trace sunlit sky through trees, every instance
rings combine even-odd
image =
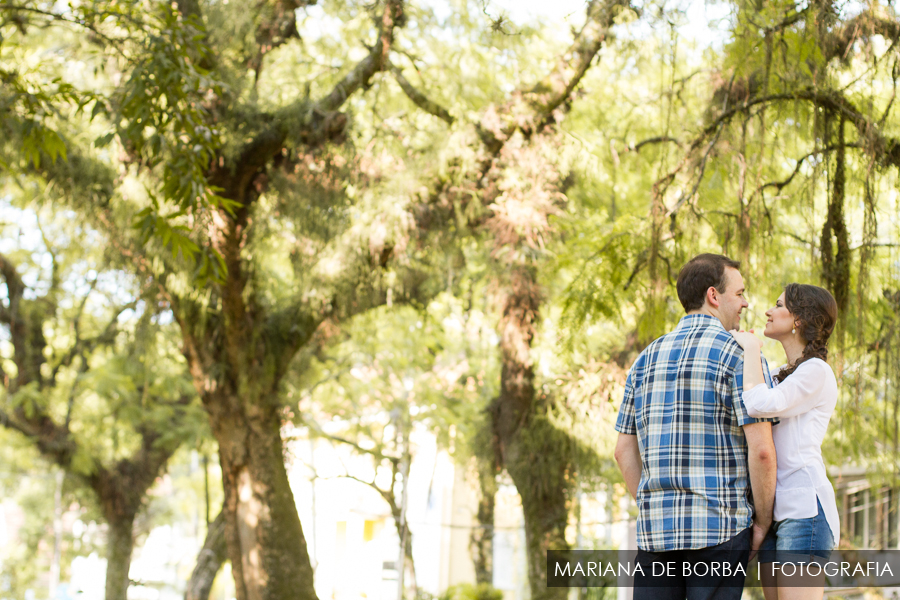
[[[585,0],[560,0],[549,2],[542,0],[485,0],[484,5],[484,12],[494,19],[506,14],[515,23],[525,23],[556,24],[560,26],[558,32],[567,36],[569,27],[581,25]],[[732,5],[725,3],[705,2],[701,0],[681,0],[676,2],[668,2],[664,4],[668,10],[676,9],[683,14],[681,23],[676,23],[679,27],[679,33],[686,38],[719,47],[728,35],[728,18],[732,11]],[[426,0],[438,10],[449,10],[446,0]]]
[[[532,24],[538,26],[555,25],[555,33],[565,39],[569,37],[571,28],[579,26],[583,21],[585,0],[559,0],[552,2],[541,0],[484,0],[482,7],[484,13],[491,19],[505,18],[516,24]],[[665,3],[665,9],[670,11],[677,10],[682,16],[679,22],[673,24],[677,26],[679,35],[698,43],[702,46],[713,46],[719,50],[729,35],[729,18],[733,7],[727,3],[716,3],[699,0],[682,0],[678,2]],[[301,17],[301,31],[308,38],[330,33],[339,34],[341,23],[336,19],[329,19],[323,6],[315,5],[304,8],[307,19],[305,28]],[[447,17],[452,9],[451,3],[446,0],[423,0],[423,4],[430,5],[441,18]],[[651,31],[646,21],[636,25],[635,35],[650,35]]]

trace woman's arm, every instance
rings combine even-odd
[[[790,417],[802,414],[823,403],[836,401],[837,391],[833,373],[827,363],[817,360],[811,360],[803,363],[790,375],[776,387],[770,389],[765,386],[746,387],[742,396],[749,415],[755,417]]]
[[[760,384],[766,384],[763,372],[761,357],[761,352],[762,340],[756,336],[753,332],[741,331],[740,332],[733,330],[732,334],[735,340],[744,349],[743,364],[743,380],[744,390],[749,390]],[[752,414],[749,416],[757,416]]]

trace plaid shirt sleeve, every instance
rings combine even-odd
[[[639,359],[629,372],[626,382],[623,400],[619,409],[617,420],[615,426],[615,430],[621,433],[631,435],[636,435],[637,431],[635,423],[635,404],[634,400],[635,384],[635,372],[641,360]]]
[[[735,374],[732,381],[731,391],[734,413],[738,420],[738,424],[742,426],[753,423],[764,422],[779,423],[779,418],[753,418],[748,415],[746,407],[743,400],[742,393],[744,390],[743,380],[744,362],[742,355],[735,367]],[[765,382],[768,387],[772,387],[772,380],[766,359],[761,356],[761,360]]]

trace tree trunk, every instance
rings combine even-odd
[[[63,527],[62,520],[63,516],[62,499],[62,490],[65,477],[65,471],[58,467],[55,475],[54,506],[54,513],[53,526],[54,534],[53,555],[50,572],[50,581],[48,587],[48,597],[53,599],[56,595],[58,586],[60,581],[61,565],[61,551],[63,531]]]
[[[849,299],[850,269],[852,260],[847,227],[844,212],[846,173],[846,158],[843,114],[838,119],[836,135],[838,144],[836,154],[831,194],[828,205],[827,217],[822,229],[820,245],[822,260],[822,277],[826,286],[833,294],[838,306],[838,321],[835,332],[841,351],[843,347],[843,339],[846,326],[846,313]],[[826,130],[830,129],[827,122]],[[828,131],[829,138],[833,135]]]
[[[546,554],[549,549],[566,550],[565,531],[568,518],[567,506],[568,484],[566,480],[569,470],[566,434],[555,429],[542,413],[546,405],[546,397],[537,398],[536,394],[531,346],[535,334],[541,300],[541,296],[534,268],[520,266],[513,268],[504,291],[503,314],[500,321],[502,366],[500,394],[490,409],[503,463],[513,480],[521,498],[524,513],[528,572],[532,600],[564,599],[568,596],[565,588],[546,588]]]
[[[209,418],[211,429],[218,443],[224,495],[225,537],[234,580],[236,600],[316,600],[307,546],[284,463],[284,449],[280,433],[283,403],[279,397],[279,383],[300,345],[311,337],[318,323],[310,317],[291,315],[289,324],[266,312],[256,300],[242,256],[255,193],[225,180],[226,197],[242,199],[242,206],[231,213],[220,211],[213,241],[227,269],[225,279],[216,286],[222,312],[211,315],[203,308],[182,299],[177,304],[177,317],[191,374]]]
[[[412,551],[412,533],[407,525],[406,530],[406,535],[404,547],[404,562],[403,566],[404,570],[404,598],[408,595],[414,597],[418,597],[418,592],[416,571]]]
[[[218,396],[213,401],[203,400],[210,411],[212,428],[219,445],[224,491],[225,535],[235,583],[237,600],[278,600],[289,598],[300,600],[315,599],[312,570],[298,514],[284,464],[284,451],[280,434],[279,404],[272,398],[264,397],[251,403],[233,395],[226,397]]]
[[[205,542],[197,557],[197,562],[191,576],[184,596],[185,600],[208,600],[211,589],[216,576],[227,558],[227,548],[225,534],[225,514],[224,509],[209,526]]]
[[[549,430],[552,426],[539,416],[519,434],[525,441],[516,442],[510,453],[511,457],[507,462],[507,468],[519,492],[524,514],[528,573],[532,600],[564,600],[568,594],[568,588],[548,588],[546,584],[547,550],[569,550],[565,537],[565,532],[568,522],[568,484],[565,480],[566,461],[554,437]],[[538,441],[545,437],[546,443],[541,449]],[[542,462],[539,468],[535,468],[536,461]],[[550,471],[557,468],[556,478]]]
[[[665,190],[654,186],[651,202],[651,235],[648,253],[649,294],[647,296],[646,305],[638,324],[638,347],[643,348],[662,334],[665,326],[665,316],[666,304],[665,295],[667,284],[667,273],[663,270],[665,266],[662,259],[662,238],[666,215],[666,208],[663,195]]]
[[[405,547],[405,568],[407,569],[406,574],[408,578],[406,584],[406,590],[409,590],[414,597],[419,597],[416,570],[412,552],[413,546],[413,536],[407,524],[407,537]]]
[[[111,514],[105,515],[108,525],[106,587],[105,600],[126,600],[129,583],[129,572],[133,549],[133,525],[136,513],[130,512],[123,514]]]
[[[494,512],[497,488],[496,475],[496,460],[493,456],[489,458],[476,455],[476,467],[478,472],[479,490],[479,498],[477,514],[477,525],[472,531],[470,537],[470,550],[473,560],[476,577],[476,583],[493,585],[493,552]]]
[[[413,597],[417,597],[418,593],[416,572],[412,549],[413,545],[413,536],[406,519],[406,505],[407,499],[403,495],[407,492],[408,471],[403,469],[396,471],[401,477],[402,492],[400,505],[396,500],[392,490],[388,491],[382,491],[383,496],[389,505],[399,540],[403,547],[403,564],[398,566],[398,586],[402,583],[404,596],[407,591],[411,591]],[[412,459],[408,454],[408,445],[406,445],[406,456],[407,466]],[[398,562],[400,557],[398,552]]]

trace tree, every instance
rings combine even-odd
[[[208,531],[203,546],[198,554],[197,562],[189,580],[185,593],[185,600],[208,600],[216,576],[227,558],[227,549],[225,537],[225,515],[221,510],[219,514],[208,526]]]
[[[209,286],[194,291],[187,280],[196,272],[185,255],[199,248],[185,236],[177,218],[161,217],[158,208],[141,214],[146,233],[157,234],[144,248],[128,233],[128,217],[105,208],[114,200],[115,184],[106,167],[69,137],[68,164],[42,161],[39,174],[74,205],[77,186],[85,182],[101,199],[85,211],[116,238],[117,247],[173,314],[182,331],[185,357],[217,438],[224,477],[226,536],[239,598],[298,596],[313,597],[312,575],[299,522],[283,465],[280,420],[279,383],[298,348],[318,341],[315,332],[321,323],[362,310],[369,304],[365,288],[358,295],[332,292],[271,300],[250,276],[243,249],[252,241],[248,229],[254,217],[266,221],[263,212],[253,213],[264,188],[265,172],[290,141],[304,150],[292,157],[292,164],[316,157],[306,154],[329,140],[342,138],[347,118],[336,110],[381,68],[402,10],[398,1],[379,6],[375,48],[317,102],[298,100],[272,114],[253,100],[240,99],[239,89],[247,83],[250,93],[260,79],[262,56],[297,36],[294,13],[297,3],[273,3],[249,21],[237,20],[250,31],[250,39],[236,39],[227,32],[214,30],[219,40],[196,34],[203,29],[199,18],[227,20],[240,13],[240,7],[210,6],[211,15],[200,15],[200,4],[185,2],[173,13],[166,6],[146,17],[147,35],[136,37],[126,51],[135,53],[120,87],[99,102],[99,111],[112,113],[127,162],[158,167],[162,202],[184,202],[183,220],[200,227],[209,226],[200,255]],[[196,120],[218,121],[233,134],[234,147],[217,149],[215,134]],[[232,97],[204,77],[215,70],[233,78]],[[54,22],[73,22],[68,15],[23,7],[15,15],[37,14]],[[235,42],[235,55],[207,52],[204,45],[208,41]],[[165,253],[156,240],[177,252],[158,272],[150,255]],[[109,28],[102,4],[95,4],[90,30]],[[331,285],[331,275],[303,272],[297,274],[311,279],[310,286]],[[349,263],[369,269],[370,256],[354,257],[352,247]],[[210,106],[197,107],[204,93],[213,94]],[[193,150],[204,149],[200,174]],[[309,256],[301,256],[294,266],[305,270]],[[248,66],[256,68],[251,81],[242,76]],[[118,24],[138,17],[122,14]],[[209,151],[221,151],[212,161]],[[312,232],[327,238],[329,231]]]
[[[659,81],[643,71],[632,75],[644,87],[659,88],[659,95],[621,93],[621,85],[611,81],[607,87],[634,104],[642,123],[627,118],[605,132],[586,136],[598,159],[597,174],[578,180],[569,196],[613,198],[598,206],[585,199],[584,222],[568,229],[578,237],[566,258],[571,280],[565,302],[569,332],[626,325],[634,351],[672,326],[681,314],[672,285],[679,266],[695,253],[718,250],[741,260],[752,301],[744,327],[761,326],[763,312],[789,280],[828,286],[843,308],[831,355],[842,393],[826,449],[826,462],[839,465],[851,461],[869,466],[872,480],[896,482],[896,462],[886,455],[896,420],[893,402],[882,401],[893,377],[883,335],[893,323],[892,295],[897,276],[886,265],[896,259],[893,228],[882,216],[896,211],[890,190],[896,181],[894,101],[896,14],[892,7],[877,3],[846,12],[833,3],[734,3],[728,44],[694,64],[679,58],[674,41],[671,61],[650,62],[669,81]],[[780,351],[769,348],[771,361],[784,361]],[[571,343],[582,352],[592,344],[581,340]],[[651,110],[636,108],[642,98],[650,102]],[[877,420],[859,418],[862,413],[880,415]],[[575,107],[576,114],[589,107],[587,103]],[[634,311],[636,319],[620,318]],[[625,256],[626,266],[614,261]]]
[[[499,324],[501,365],[499,394],[488,410],[497,465],[507,470],[515,483],[524,508],[529,581],[533,598],[562,597],[563,591],[546,588],[546,550],[568,548],[565,532],[568,520],[568,505],[576,459],[583,453],[579,443],[547,421],[550,398],[536,387],[532,346],[537,330],[544,295],[537,278],[537,267],[545,238],[551,235],[549,220],[560,204],[554,165],[543,154],[554,129],[566,111],[572,95],[587,72],[619,15],[631,8],[626,2],[589,2],[584,26],[549,75],[529,89],[520,89],[508,101],[487,106],[475,122],[466,124],[471,130],[467,161],[458,160],[448,176],[436,176],[428,183],[418,218],[421,229],[428,229],[435,220],[452,221],[455,213],[472,215],[465,224],[487,238],[494,261],[496,300],[501,315]]]
[[[6,290],[5,302],[0,307],[0,321],[9,334],[9,351],[0,356],[0,375],[3,385],[3,401],[0,405],[0,423],[26,437],[44,457],[61,468],[67,477],[90,490],[108,527],[106,598],[124,600],[129,581],[128,574],[134,542],[135,519],[145,504],[148,493],[175,450],[195,433],[199,415],[184,368],[164,328],[154,321],[157,316],[132,280],[132,301],[119,300],[129,287],[117,280],[120,273],[104,264],[105,256],[81,252],[77,245],[61,250],[50,239],[78,235],[79,224],[67,223],[63,216],[28,233],[43,235],[43,243],[33,251],[21,248],[11,255],[0,254],[0,270]],[[48,256],[51,263],[45,269],[40,266]],[[25,276],[34,279],[35,284],[26,285]],[[36,214],[20,210],[22,217]]]
[[[312,3],[271,0],[252,13],[235,4],[183,1],[139,12],[137,5],[95,2],[56,12],[30,2],[3,8],[4,40],[44,47],[49,43],[97,68],[99,83],[81,79],[56,88],[50,66],[38,77],[8,69],[5,164],[48,183],[44,195],[92,220],[162,312],[175,320],[191,375],[217,438],[225,480],[225,532],[239,599],[313,595],[311,569],[282,461],[286,377],[305,378],[367,311],[409,305],[421,311],[444,289],[462,298],[477,269],[498,318],[500,367],[480,464],[485,525],[489,519],[491,482],[501,468],[513,477],[524,503],[532,594],[542,598],[543,552],[551,545],[563,548],[573,485],[605,467],[595,463],[599,452],[564,416],[594,401],[570,407],[562,381],[592,381],[600,372],[617,380],[632,354],[681,315],[671,286],[679,266],[694,252],[717,249],[741,258],[760,295],[770,294],[784,278],[822,280],[842,303],[842,360],[855,369],[854,402],[881,410],[880,431],[866,430],[875,440],[896,425],[896,407],[880,400],[873,381],[892,360],[893,284],[869,290],[877,272],[893,283],[883,214],[897,159],[892,112],[894,85],[893,53],[879,40],[897,40],[893,9],[876,4],[849,18],[828,4],[734,3],[733,37],[726,47],[689,60],[679,46],[678,11],[661,11],[673,24],[635,42],[610,43],[612,31],[635,11],[626,2],[592,1],[570,47],[560,50],[528,28],[513,32],[507,19],[485,17],[486,7],[459,3],[445,20],[417,4],[383,0],[373,5],[327,2],[320,10],[341,24],[335,34],[306,31]],[[562,322],[564,341],[559,363],[537,358]],[[601,48],[615,67],[591,69]],[[44,25],[71,33],[48,41]],[[620,340],[597,332],[612,326]],[[484,536],[474,544],[487,557]],[[472,44],[447,43],[448,34]],[[563,320],[544,321],[559,309]],[[592,157],[571,158],[585,148]]]
[[[346,188],[329,177],[352,178],[341,165],[358,168],[355,157],[327,144],[345,139],[350,121],[340,110],[355,93],[371,84],[376,74],[389,68],[388,54],[406,17],[406,6],[391,0],[361,12],[353,5],[339,12],[352,27],[361,26],[375,34],[367,55],[322,92],[290,83],[295,95],[278,104],[261,95],[267,72],[276,70],[266,57],[296,51],[298,32],[293,13],[305,3],[273,2],[256,15],[243,15],[237,7],[182,2],[172,14],[165,7],[141,19],[146,34],[135,33],[124,50],[132,59],[122,66],[121,84],[99,104],[115,126],[124,159],[154,191],[134,205],[148,241],[139,247],[122,230],[121,216],[100,209],[97,216],[113,233],[123,255],[132,258],[137,275],[150,280],[179,325],[190,370],[217,439],[224,476],[226,535],[239,599],[285,596],[313,597],[312,576],[302,533],[282,462],[280,383],[294,356],[326,341],[328,327],[378,304],[410,300],[423,291],[415,265],[405,267],[395,244],[347,230],[344,212],[318,223],[301,222],[305,229],[291,231],[299,220],[279,219],[282,213],[302,212],[290,194],[305,193],[321,216],[347,200]],[[553,125],[557,109],[565,105],[605,39],[621,4],[592,2],[587,23],[552,72],[535,87],[486,109],[477,123],[465,123],[471,151],[481,158],[464,176],[466,188],[478,189],[491,163],[517,130],[527,137]],[[448,192],[450,182],[437,178],[415,210],[422,235],[448,224],[441,198]],[[261,264],[255,250],[271,242],[276,231],[302,242],[290,261]],[[291,296],[261,275],[273,275],[307,291]],[[76,151],[70,138],[69,163],[97,161],[88,152]],[[62,182],[64,168],[51,164],[41,174],[49,181]],[[114,200],[123,208],[114,187],[104,187],[101,208]],[[208,285],[195,290],[189,280],[198,274]],[[99,17],[91,26],[101,30],[109,24]],[[194,251],[200,263],[184,259]],[[374,32],[366,22],[374,16]],[[61,182],[60,193],[71,193]]]

